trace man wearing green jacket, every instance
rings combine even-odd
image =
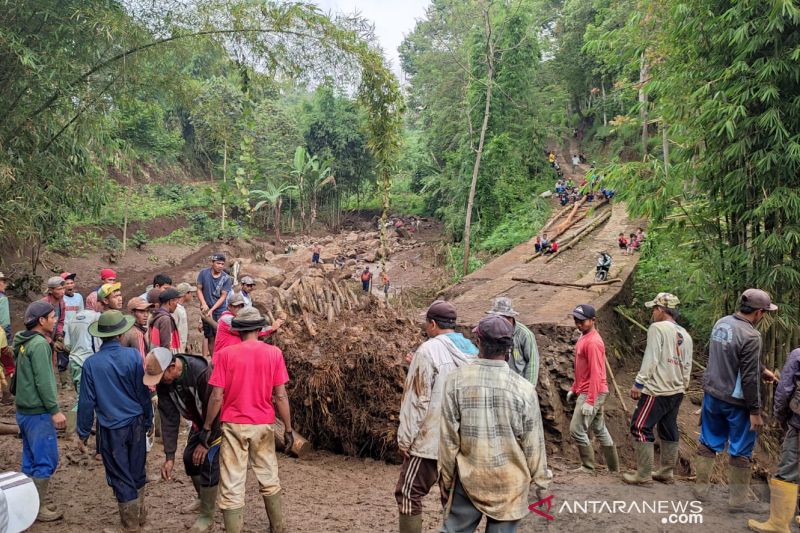
[[[486,314],[499,315],[506,319],[514,328],[514,345],[507,362],[510,368],[516,373],[522,376],[536,387],[538,382],[539,366],[539,356],[537,344],[533,333],[523,324],[515,319],[520,314],[513,309],[512,300],[507,297],[499,297],[495,299],[493,307]]]
[[[39,506],[38,521],[47,522],[60,519],[64,514],[55,507],[45,505],[49,481],[58,464],[58,453],[56,429],[63,429],[66,424],[66,417],[59,409],[55,377],[52,364],[52,349],[47,338],[56,325],[55,311],[52,305],[42,300],[29,304],[24,316],[25,331],[17,333],[14,339],[14,355],[16,367],[16,418],[22,439],[22,472],[32,478],[39,494]]]

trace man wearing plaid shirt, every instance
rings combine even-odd
[[[442,485],[450,490],[443,531],[450,533],[473,532],[486,514],[488,533],[503,533],[516,531],[520,520],[528,514],[528,494],[532,481],[537,487],[537,496],[543,493],[549,482],[546,460],[543,429],[538,401],[534,386],[524,378],[511,370],[506,362],[513,344],[514,327],[500,315],[490,315],[483,318],[473,332],[477,334],[480,358],[472,364],[453,371],[445,382],[442,405],[439,451],[439,469]]]

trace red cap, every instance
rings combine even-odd
[[[76,273],[64,272],[63,271],[60,275],[61,278],[66,281],[66,280],[70,279],[74,280],[76,276]]]
[[[117,274],[113,269],[107,268],[100,271],[100,276],[102,280],[105,280],[112,279],[116,280],[117,276]]]

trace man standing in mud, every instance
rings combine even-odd
[[[148,331],[150,346],[154,348],[159,346],[169,349],[176,354],[180,348],[180,338],[176,323],[172,314],[176,309],[179,301],[181,297],[176,289],[169,288],[160,292],[158,296],[159,306],[154,311],[151,318]]]
[[[485,514],[487,518],[486,533],[502,533],[515,531],[520,520],[529,514],[528,496],[532,481],[536,486],[537,496],[542,495],[549,483],[545,450],[544,432],[535,388],[529,381],[512,370],[506,362],[514,343],[514,326],[500,315],[490,315],[483,318],[473,331],[477,336],[480,354],[475,363],[452,371],[444,384],[439,451],[439,469],[442,487],[446,487],[450,496],[445,512],[444,533],[458,533],[475,530]]]
[[[202,270],[197,277],[197,294],[201,307],[201,312],[216,322],[227,308],[226,302],[227,296],[232,291],[232,278],[223,270],[227,259],[223,253],[214,253],[211,259],[211,267]],[[204,346],[204,356],[210,356],[214,350],[215,329],[203,320],[203,332],[208,344],[207,350]]]
[[[750,463],[758,432],[763,426],[759,378],[774,379],[774,375],[762,368],[760,361],[762,346],[761,334],[755,327],[766,313],[777,311],[778,307],[772,303],[770,294],[758,289],[748,289],[741,294],[738,312],[718,320],[711,332],[708,365],[703,378],[704,395],[701,413],[701,430],[695,462],[697,476],[693,491],[696,498],[702,501],[708,501],[710,487],[709,480],[716,456],[727,448],[729,459],[729,497],[728,508],[730,512],[761,512],[760,506],[749,500],[749,489],[752,471]]]
[[[211,431],[204,435],[202,429],[208,409],[212,388],[208,382],[211,375],[211,367],[205,358],[191,355],[173,355],[170,350],[159,347],[154,349],[146,356],[144,384],[150,387],[155,386],[158,397],[158,409],[160,413],[165,460],[160,472],[163,479],[171,480],[182,417],[193,424],[183,455],[183,462],[186,473],[191,479],[198,496],[200,514],[191,528],[192,533],[209,532],[214,524],[214,516],[219,478],[219,455],[221,432],[218,418],[212,422]]]
[[[99,298],[99,292],[103,286],[109,284],[116,284],[117,279],[117,275],[115,271],[109,268],[100,270],[101,285],[88,294],[86,299],[85,306],[88,309],[94,310],[100,312],[104,310],[98,307]],[[121,309],[121,303],[118,309]]]
[[[272,533],[285,533],[277,458],[275,450],[275,433],[276,409],[284,425],[284,442],[287,450],[292,449],[294,440],[286,384],[289,380],[282,352],[277,347],[258,341],[259,333],[268,323],[254,307],[246,307],[232,320],[231,330],[240,334],[242,342],[219,351],[215,356],[214,368],[208,383],[213,387],[203,427],[203,446],[210,449],[212,432],[218,416],[222,426],[222,444],[220,450],[220,481],[218,503],[223,512],[223,518],[226,533],[239,533],[243,529],[245,497],[245,482],[249,463],[257,478]]]
[[[574,367],[575,380],[567,396],[568,402],[576,401],[570,425],[570,435],[577,443],[582,465],[579,470],[589,473],[594,473],[596,468],[594,450],[588,434],[591,429],[601,445],[609,472],[619,472],[619,463],[617,449],[609,432],[605,425],[603,406],[608,393],[606,377],[606,359],[604,342],[596,328],[596,310],[589,303],[576,306],[572,313],[575,325],[582,334],[575,347],[575,356]]]
[[[422,531],[422,500],[429,492],[438,479],[437,466],[441,412],[442,392],[446,378],[450,372],[475,360],[478,350],[470,341],[455,331],[457,316],[455,307],[447,301],[436,301],[427,309],[425,328],[428,339],[417,350],[412,359],[406,379],[400,413],[400,422],[398,430],[398,444],[404,460],[395,490],[395,497],[398,504],[400,533],[418,533]],[[442,493],[443,505],[448,496]]]
[[[623,482],[630,484],[646,484],[654,480],[669,484],[674,483],[673,471],[677,461],[679,449],[679,431],[677,422],[680,406],[689,383],[692,365],[693,340],[687,331],[677,323],[679,299],[675,295],[661,292],[644,306],[652,309],[652,322],[647,333],[647,343],[639,372],[630,391],[631,398],[639,401],[630,422],[630,432],[633,437],[636,455],[637,471],[623,473]],[[655,429],[657,425],[660,442],[660,469],[653,473]]]

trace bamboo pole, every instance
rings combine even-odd
[[[560,287],[570,287],[586,289],[596,286],[607,285],[622,282],[622,278],[615,278],[599,282],[581,283],[557,282],[546,280],[536,280],[525,278],[512,277],[512,281]]]
[[[605,360],[606,369],[611,379],[614,388],[620,402],[625,413],[629,415],[629,412],[623,397],[618,386],[612,369],[609,363],[607,357]]]
[[[610,211],[605,212],[577,233],[569,243],[559,248],[557,252],[548,258],[546,262],[550,262],[558,256],[562,252],[572,248],[586,236],[594,232],[594,230],[609,219],[610,219],[612,212]]]

